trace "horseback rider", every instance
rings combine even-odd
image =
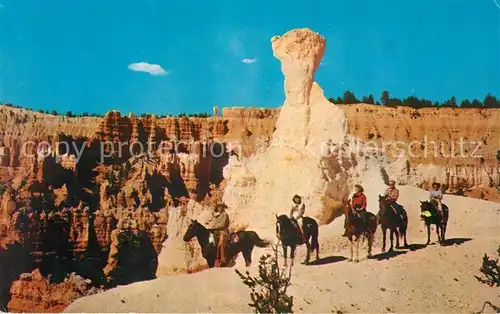
[[[223,202],[219,202],[214,206],[210,220],[205,224],[207,229],[214,234],[218,236],[218,247],[217,252],[219,264],[223,264],[226,263],[226,256],[225,251],[227,239],[229,235],[229,223],[230,225],[229,217],[225,209],[227,209],[227,205]]]
[[[397,201],[399,197],[399,191],[395,186],[395,181],[390,179],[388,187],[386,190],[384,195],[389,203],[390,207],[392,208],[394,212],[397,216],[402,218],[403,214],[403,210],[402,206],[397,203]]]
[[[298,230],[300,234],[300,235],[304,240],[304,235],[302,226],[304,213],[305,213],[305,205],[306,204],[302,203],[302,198],[298,195],[294,195],[293,199],[292,200],[294,204],[292,206],[289,217],[290,219],[294,224]]]
[[[430,201],[438,210],[441,216],[443,215],[442,206],[442,202],[443,194],[441,190],[441,186],[439,183],[435,182],[433,183],[432,184],[432,188],[429,192],[429,197]]]
[[[353,187],[355,187],[355,192],[352,197],[351,201],[351,205],[352,209],[356,211],[360,215],[363,220],[363,222],[366,229],[367,221],[367,212],[366,214],[367,200],[365,193],[364,195],[364,190],[362,186],[358,184],[357,184]],[[346,215],[346,217],[344,225],[345,231],[343,235],[341,236],[347,236],[347,234],[349,223],[349,215]]]

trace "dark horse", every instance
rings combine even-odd
[[[291,220],[287,215],[276,216],[276,233],[278,238],[282,244],[285,260],[284,265],[287,266],[287,247],[291,248],[290,256],[291,260],[291,264],[293,267],[296,247],[306,243],[307,253],[304,264],[309,264],[310,256],[311,251],[316,251],[316,260],[319,260],[319,246],[318,237],[319,231],[317,222],[313,219],[309,217],[302,217],[303,224],[302,228],[304,233],[304,240],[298,230]]]
[[[233,260],[241,251],[244,257],[246,266],[250,266],[252,261],[251,256],[254,246],[261,247],[267,247],[271,242],[262,239],[253,231],[238,231],[240,232],[231,233],[229,236],[226,252],[226,260]],[[196,237],[202,250],[202,255],[206,260],[210,268],[214,267],[217,257],[217,250],[218,248],[217,241],[210,241],[211,232],[196,220],[192,220],[183,238],[184,241],[189,241],[194,237]]]
[[[359,262],[359,241],[361,237],[364,242],[364,237],[366,237],[368,241],[368,258],[372,257],[371,253],[374,237],[376,231],[377,225],[377,221],[376,217],[373,213],[366,211],[367,220],[367,224],[365,228],[363,220],[359,215],[355,213],[351,206],[349,202],[346,202],[345,207],[345,214],[348,221],[347,229],[346,233],[348,238],[350,242],[350,257],[349,261],[353,261],[353,248],[354,244],[353,241],[356,242],[356,259],[354,259],[354,262]]]
[[[408,247],[407,239],[406,238],[406,234],[408,223],[408,219],[406,211],[402,208],[402,217],[395,213],[393,208],[391,206],[391,202],[386,199],[386,197],[379,195],[379,211],[378,215],[379,219],[379,223],[382,229],[383,241],[382,250],[384,253],[386,246],[386,232],[388,228],[390,231],[390,239],[391,243],[390,246],[389,251],[393,251],[393,242],[394,234],[396,237],[396,248],[400,248],[399,237],[402,237],[404,240],[404,247]]]
[[[428,201],[420,201],[421,205],[421,217],[425,222],[427,229],[427,233],[428,237],[426,245],[430,244],[430,225],[432,224],[436,225],[436,231],[438,238],[441,244],[445,241],[446,229],[449,215],[449,211],[446,205],[442,204],[443,216],[439,212],[437,206]],[[428,212],[430,213],[430,217],[429,217],[423,213]]]

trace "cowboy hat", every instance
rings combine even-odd
[[[215,205],[214,209],[216,209],[216,210],[220,208],[222,209],[226,209],[229,207],[223,202],[219,202]]]

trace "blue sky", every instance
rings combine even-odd
[[[308,27],[327,38],[325,58],[315,77],[328,96],[338,96],[348,88],[359,96],[373,93],[377,99],[384,88],[397,97],[411,95],[442,101],[453,95],[459,100],[466,98],[483,98],[487,92],[500,96],[500,6],[493,0],[356,0],[295,1],[291,0],[244,1],[224,0],[142,1],[122,0],[0,0],[1,37],[0,86],[0,101],[40,109],[104,113],[110,109],[139,113],[211,112],[213,105],[275,107],[281,105],[284,99],[283,80],[279,61],[272,56],[270,38],[293,28]],[[130,70],[146,68],[141,62],[152,64],[152,74]]]

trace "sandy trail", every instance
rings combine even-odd
[[[500,302],[500,289],[487,287],[477,282],[473,275],[477,274],[484,253],[493,254],[500,243],[500,204],[455,196],[446,195],[444,201],[451,209],[446,245],[432,244],[425,248],[426,233],[423,223],[419,218],[419,199],[426,199],[426,193],[418,188],[401,187],[401,203],[407,209],[409,216],[408,242],[412,245],[410,250],[400,250],[395,253],[380,253],[380,228],[378,231],[374,249],[375,259],[365,260],[366,249],[360,251],[361,262],[357,264],[347,262],[348,252],[348,241],[341,237],[343,217],[320,229],[321,257],[319,265],[299,265],[305,254],[305,247],[300,247],[293,273],[291,292],[295,299],[294,311],[302,312],[469,312],[479,311],[485,301],[490,301],[498,306]],[[67,308],[67,312],[248,312],[249,292],[232,269],[212,269],[189,275],[172,276],[112,289],[101,294],[79,299]],[[253,256],[254,261],[258,260],[262,250],[255,250]],[[243,269],[242,260],[240,256],[236,268]],[[437,242],[434,230],[431,235],[431,242]],[[256,261],[251,270],[256,270]],[[485,312],[492,311],[488,306]],[[369,209],[374,213],[378,209]]]

